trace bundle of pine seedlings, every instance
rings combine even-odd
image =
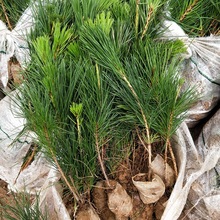
[[[155,205],[165,203],[168,199],[178,174],[178,170],[172,148],[171,139],[179,125],[183,121],[187,110],[195,100],[193,90],[189,89],[182,91],[183,80],[180,75],[181,54],[185,52],[185,47],[181,41],[160,41],[160,28],[167,15],[170,1],[164,0],[151,0],[147,1],[137,0],[70,0],[38,1],[35,27],[30,36],[29,40],[31,61],[23,75],[23,85],[19,88],[21,93],[20,101],[23,114],[27,121],[26,129],[35,132],[37,137],[35,141],[39,149],[61,174],[61,182],[63,186],[63,198],[72,218],[83,219],[144,219],[151,218],[155,214],[159,220],[161,215]],[[144,185],[144,190],[139,186]]]

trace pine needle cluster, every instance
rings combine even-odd
[[[177,128],[184,119],[185,113],[194,101],[193,89],[182,91],[183,81],[180,76],[181,53],[185,51],[183,43],[179,41],[171,41],[165,42],[157,40],[158,31],[163,20],[164,8],[168,7],[166,0],[146,1],[130,0],[126,1],[114,0],[71,0],[57,0],[39,4],[39,11],[36,11],[36,22],[35,27],[30,37],[30,48],[31,62],[24,74],[24,81],[21,90],[20,102],[23,113],[27,121],[27,128],[35,132],[37,136],[36,142],[41,146],[46,156],[60,171],[63,179],[69,188],[77,202],[83,202],[85,198],[88,199],[89,192],[97,179],[110,178],[113,167],[130,154],[130,146],[135,142],[134,133],[138,133],[143,139],[148,151],[150,166],[152,145],[157,137],[165,143],[157,150],[170,149],[170,140]]]
[[[15,26],[15,25],[24,11],[28,6],[30,2],[30,0],[21,0],[23,1],[15,0],[0,0],[0,20],[2,20],[8,27],[11,31]]]
[[[0,216],[2,219],[9,220],[14,220],[18,219],[27,220],[47,220],[48,218],[46,213],[42,213],[39,207],[39,199],[38,194],[35,199],[35,203],[33,205],[33,198],[27,193],[12,193],[13,198],[12,199],[11,204],[6,203],[5,201],[1,201],[0,208]]]
[[[217,0],[213,0],[209,1],[205,0],[189,0],[185,1],[177,0],[171,0],[169,3],[169,7],[171,14],[171,16],[174,20],[176,22],[183,28],[185,32],[191,36],[208,36],[212,34],[215,35],[219,35],[220,33],[220,2]]]

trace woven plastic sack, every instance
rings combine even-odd
[[[47,177],[45,182],[41,188],[40,192],[39,201],[39,206],[43,213],[47,213],[47,215],[48,219],[55,220],[69,220],[71,219],[69,214],[65,206],[61,197],[62,192],[62,188],[58,183],[58,181],[60,177],[59,173],[54,169],[51,169]]]
[[[30,6],[25,10],[17,23],[15,27],[12,31],[8,30],[4,22],[0,20],[0,88],[5,88],[7,85],[8,80],[9,76],[8,71],[8,61],[9,61],[11,57],[15,56],[22,68],[25,68],[26,64],[29,60],[30,59],[29,55],[29,51],[27,41],[27,34],[29,34],[34,24],[33,13],[33,6],[34,5]]]
[[[179,39],[183,41],[187,49],[187,53],[182,55],[185,59],[182,66],[182,75],[185,79],[185,83],[183,89],[190,87],[194,87],[196,90],[199,97],[197,102],[187,113],[188,117],[186,121],[189,127],[195,126],[201,119],[205,118],[208,114],[217,104],[220,99],[220,36],[199,37],[195,38],[189,38],[184,32],[179,25],[172,21],[165,21],[163,24],[163,35],[161,39],[171,40],[174,39]]]

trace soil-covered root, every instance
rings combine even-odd
[[[128,160],[125,160],[121,162],[118,166],[115,172],[113,179],[117,181],[122,185],[125,190],[126,190],[133,185],[131,179],[132,175],[131,173],[131,169],[132,169],[130,164]]]
[[[115,220],[115,214],[109,209],[107,201],[108,199],[106,192],[105,181],[101,181],[97,182],[94,188],[92,193],[93,201],[94,204],[97,211],[97,212],[102,220]]]
[[[163,214],[166,207],[167,201],[168,203],[168,198],[165,196],[163,196],[156,204],[154,207],[155,217],[156,215],[156,220],[160,220]]]
[[[147,204],[147,205],[143,203],[139,196],[138,192],[134,192],[132,196],[133,205],[133,209],[131,217],[131,219],[140,220],[153,220],[153,215],[154,205],[152,204]]]
[[[126,191],[117,181],[112,180],[108,182],[110,183],[109,190],[107,190],[108,202],[107,201],[109,209],[115,214],[116,218],[116,220],[126,220],[131,215],[133,207],[132,200],[130,196],[128,195]]]
[[[85,204],[81,206],[78,211],[76,217],[77,220],[101,220],[96,212],[92,206],[88,204]]]

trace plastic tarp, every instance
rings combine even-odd
[[[220,99],[220,36],[199,37],[193,38],[188,37],[184,32],[179,25],[172,21],[167,21],[164,22],[162,27],[163,33],[160,39],[165,40],[173,40],[178,39],[183,41],[186,47],[187,51],[183,56],[184,60],[181,71],[182,72],[182,76],[185,80],[185,85],[184,83],[183,89],[190,87],[194,87],[196,91],[199,98],[196,104],[189,110],[187,114],[188,116],[186,121],[188,126],[191,127],[195,126],[201,119],[205,118],[208,114],[217,104]]]
[[[16,25],[14,29],[10,31],[6,26],[4,22],[0,20],[0,87],[5,88],[7,85],[8,80],[9,76],[8,71],[8,61],[9,61],[11,57],[15,56],[23,69],[30,58],[29,56],[29,52],[27,40],[27,34],[29,34],[34,24],[33,13],[33,8],[34,4],[25,10]]]

